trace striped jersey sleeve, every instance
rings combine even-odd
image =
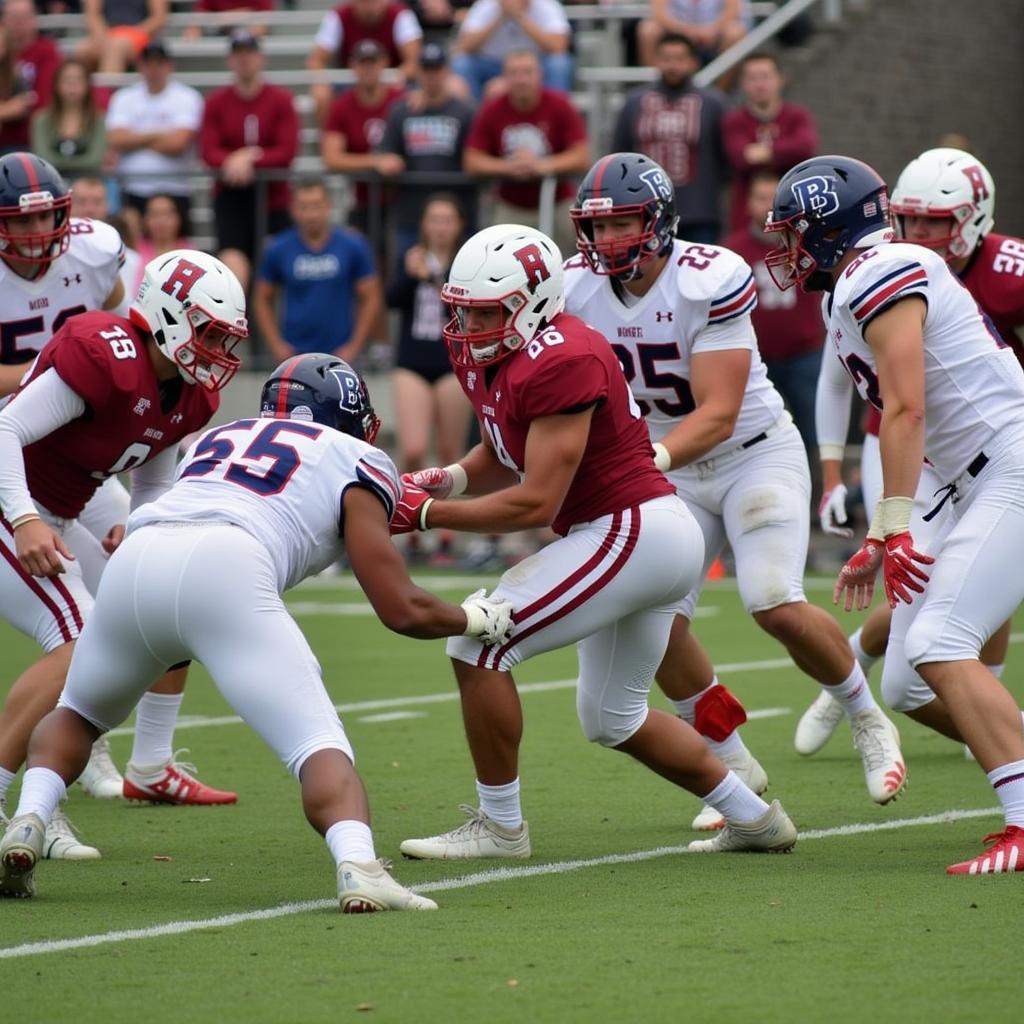
[[[397,468],[390,458],[383,452],[377,449],[369,449],[360,458],[356,464],[355,470],[357,481],[378,496],[384,505],[388,520],[392,518],[398,503],[402,489]]]
[[[848,306],[852,317],[862,332],[873,318],[897,301],[913,295],[919,295],[927,301],[928,293],[928,276],[924,267],[917,261],[901,261],[895,268],[890,264],[878,267],[871,283],[853,281]]]
[[[750,314],[757,304],[757,292],[753,273],[744,265],[746,273],[741,283],[737,286],[735,277],[731,278],[723,290],[711,300],[708,316],[708,325],[720,324]]]

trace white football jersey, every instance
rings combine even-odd
[[[739,256],[726,248],[676,240],[666,265],[652,288],[639,301],[624,303],[612,286],[611,278],[593,273],[582,256],[565,262],[566,309],[600,331],[614,347],[634,395],[644,413],[653,440],[660,440],[686,415],[696,409],[689,384],[691,355],[715,350],[744,349],[751,351],[751,366],[742,405],[733,435],[700,458],[707,459],[731,450],[776,424],[783,412],[783,401],[768,378],[760,356],[750,315],[758,299],[751,267]]]
[[[0,259],[0,364],[29,363],[68,318],[79,313],[101,309],[115,286],[124,260],[124,247],[120,234],[104,222],[72,217],[70,224],[70,237],[68,250],[52,262],[44,274],[36,280],[28,280],[16,274]]]
[[[402,490],[397,469],[389,456],[367,443],[318,423],[293,419],[243,419],[206,431],[191,447],[178,468],[175,484],[157,500],[141,506],[128,519],[128,531],[153,522],[202,521],[230,522],[246,530],[265,546],[274,564],[280,592],[337,561],[343,550],[342,527],[342,498],[350,486],[366,487],[380,498],[390,521]]]
[[[841,274],[831,295],[823,299],[823,310],[833,348],[863,397],[877,408],[881,408],[876,361],[862,333],[874,317],[901,299],[917,295],[928,304],[924,325],[925,393],[925,455],[943,481],[951,482],[963,472],[995,433],[1024,428],[1024,374],[1011,349],[1006,347],[978,307],[973,297],[934,251],[907,243],[888,243],[867,249]]]

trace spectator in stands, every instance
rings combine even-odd
[[[613,151],[641,152],[660,164],[673,181],[679,218],[679,236],[695,243],[716,243],[721,233],[719,194],[729,170],[722,143],[721,124],[727,105],[725,97],[717,90],[693,86],[691,79],[699,68],[699,57],[692,43],[682,35],[665,35],[657,45],[656,62],[660,77],[656,85],[639,87],[629,95],[620,111],[614,128],[612,146]]]
[[[142,232],[137,242],[137,250],[144,265],[156,257],[175,250],[195,248],[191,241],[185,236],[178,208],[172,196],[158,194],[147,198],[142,218]],[[140,271],[136,292],[142,276]]]
[[[37,13],[32,0],[5,0],[0,25],[5,35],[6,50],[10,52],[13,68],[6,96],[0,93],[0,154],[28,149],[29,144],[31,115],[50,101],[53,78],[62,58],[56,44],[50,39],[39,34]]]
[[[448,83],[451,77],[444,48],[436,43],[427,43],[422,49],[419,62],[419,89],[399,101],[389,114],[378,156],[378,168],[383,175],[393,175],[405,172],[463,173],[463,154],[473,117],[473,107],[465,100],[453,95]],[[464,187],[437,183],[430,185],[403,185],[397,199],[397,259],[401,263],[406,252],[418,239],[426,199],[440,188],[451,191],[461,204],[464,225],[476,221],[476,184],[471,183]]]
[[[651,0],[651,18],[641,21],[637,29],[638,56],[644,65],[657,67],[657,45],[665,34],[684,35],[693,42],[700,64],[705,64],[747,34],[749,16],[744,9],[746,0]]]
[[[815,396],[825,335],[820,295],[797,288],[780,291],[765,266],[765,255],[778,248],[778,236],[765,234],[764,225],[773,203],[780,175],[768,170],[760,170],[751,176],[747,200],[747,221],[744,227],[728,236],[722,243],[743,257],[752,268],[757,289],[758,301],[752,315],[759,350],[771,380],[784,399],[808,450],[815,446]]]
[[[195,169],[195,141],[202,117],[203,98],[195,89],[173,79],[174,62],[164,43],[153,40],[139,53],[138,66],[142,81],[118,90],[111,99],[106,118],[108,148],[118,153],[117,172],[121,179],[121,196],[126,218],[132,225],[132,234],[137,235],[139,222],[146,198],[159,192],[175,196],[185,225],[189,224],[191,186],[187,175]]]
[[[576,191],[570,176],[586,173],[591,160],[585,123],[565,93],[543,87],[539,60],[532,51],[518,51],[507,55],[502,72],[508,84],[507,93],[484,103],[475,116],[466,142],[464,169],[471,174],[499,177],[493,221],[539,226],[540,178],[558,175],[552,237],[566,257],[575,251],[575,234],[568,212]]]
[[[88,37],[79,47],[77,55],[91,67],[105,73],[122,73],[136,62],[143,49],[157,37],[166,24],[168,12],[168,0],[84,0],[83,7]]]
[[[253,259],[263,241],[261,227],[273,235],[288,226],[289,185],[283,176],[265,182],[257,181],[257,171],[284,171],[291,167],[298,151],[300,126],[291,91],[263,80],[264,59],[258,38],[242,28],[231,33],[227,63],[234,82],[208,96],[201,129],[201,153],[205,164],[219,172],[213,199],[219,255],[248,290]]]
[[[501,74],[504,60],[512,53],[527,51],[534,53],[541,63],[544,86],[567,93],[572,89],[574,62],[569,52],[570,28],[562,4],[555,0],[475,0],[463,19],[456,42],[457,51],[453,58],[453,70],[468,82],[474,96],[478,101],[483,97],[486,84]]]
[[[274,0],[197,0],[194,11],[199,14],[223,14],[236,12],[240,14],[252,12],[269,12],[274,10]],[[184,29],[183,36],[187,39],[199,39],[203,32],[202,24],[190,24]],[[244,26],[252,35],[263,37],[267,31],[267,26],[252,22],[246,18]],[[213,30],[213,34],[226,35],[241,25],[220,24]],[[239,18],[239,23],[244,20]]]
[[[83,176],[75,180],[71,192],[71,217],[103,221],[112,225],[121,233],[125,246],[125,259],[119,274],[127,295],[134,295],[142,278],[145,264],[134,247],[135,239],[125,230],[122,219],[109,213],[109,195],[106,182],[101,178],[94,176]]]
[[[740,66],[739,83],[745,105],[726,113],[722,123],[723,145],[733,169],[733,181],[728,230],[734,231],[743,227],[747,222],[749,185],[754,171],[768,169],[781,176],[798,163],[816,154],[818,146],[817,132],[812,114],[807,108],[783,100],[784,77],[776,57],[764,52],[754,52],[745,57]]]
[[[387,290],[387,304],[402,313],[392,380],[400,468],[408,473],[429,465],[429,458],[436,458],[438,466],[452,464],[463,454],[472,410],[452,369],[441,331],[450,317],[440,291],[455,255],[467,232],[457,197],[436,192],[424,203],[418,242],[403,253]],[[453,564],[453,534],[442,531],[438,547],[431,560],[433,564]]]
[[[384,83],[382,76],[387,63],[387,55],[382,45],[372,39],[362,39],[351,50],[351,65],[356,77],[355,86],[343,92],[334,99],[328,113],[321,141],[321,157],[326,171],[348,174],[377,171],[378,157],[375,151],[383,137],[388,113],[403,94],[401,86]],[[348,223],[365,234],[369,233],[373,211],[378,225],[383,222],[385,194],[378,189],[378,202],[371,212],[371,191],[366,182],[356,182],[354,189],[354,202],[349,212]]]
[[[409,6],[417,18],[424,32],[426,40],[446,44],[452,34],[453,29],[457,30],[464,18],[468,9],[474,0],[410,0]]]
[[[30,131],[32,151],[52,164],[69,181],[80,175],[98,174],[103,166],[106,149],[105,115],[98,109],[86,65],[76,58],[69,58],[60,65],[54,78],[50,102],[33,116]]]
[[[265,250],[256,281],[253,308],[260,332],[277,362],[305,352],[333,353],[351,364],[367,344],[374,323],[382,307],[381,288],[368,242],[358,233],[332,226],[330,198],[324,181],[302,181],[295,186],[291,213],[295,226],[272,240]],[[274,311],[279,297],[284,308]]]
[[[349,67],[353,47],[361,40],[371,38],[385,49],[390,67],[397,68],[402,78],[407,81],[414,76],[423,33],[412,11],[403,4],[382,0],[348,0],[325,14],[314,41],[314,47],[307,61],[307,67],[314,72],[324,70],[331,66]],[[321,123],[325,120],[333,91],[327,82],[318,82],[310,88]]]

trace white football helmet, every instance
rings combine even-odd
[[[237,342],[248,337],[245,294],[233,272],[217,258],[197,250],[181,249],[161,255],[148,263],[136,297],[128,314],[135,325],[152,334],[160,351],[177,366],[183,378],[190,384],[197,384],[210,391],[217,391],[225,386],[240,366],[240,360],[232,351]]]
[[[890,208],[896,217],[901,236],[905,235],[902,216],[952,217],[951,231],[947,237],[927,242],[928,247],[944,251],[947,260],[970,255],[994,226],[994,181],[985,166],[968,152],[952,148],[936,148],[923,153],[908,164],[900,175],[891,197]]]
[[[534,228],[516,224],[501,224],[482,230],[465,242],[454,259],[447,282],[442,289],[442,299],[449,304],[453,315],[443,332],[453,364],[472,367],[493,363],[510,355],[529,343],[565,306],[562,255],[556,244],[547,236]],[[469,330],[470,309],[495,306],[501,313],[499,326],[490,330]]]

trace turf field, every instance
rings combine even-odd
[[[219,809],[149,808],[94,802],[75,790],[67,808],[86,839],[103,848],[102,862],[42,864],[36,900],[0,902],[0,974],[5,1010],[35,1024],[48,1022],[327,1021],[366,1019],[380,1022],[753,1021],[985,1021],[1005,1015],[1021,996],[1018,938],[1024,894],[1020,877],[946,878],[944,866],[979,851],[981,837],[1000,823],[985,779],[958,747],[901,719],[910,785],[900,802],[881,809],[869,802],[846,726],[816,759],[800,759],[790,745],[798,714],[813,694],[775,644],[742,615],[734,589],[727,581],[708,587],[697,629],[728,683],[753,714],[744,734],[803,836],[790,856],[702,856],[682,854],[697,802],[620,755],[585,744],[575,720],[572,650],[537,659],[520,670],[526,723],[521,775],[535,853],[530,862],[396,863],[395,875],[438,899],[440,912],[343,917],[334,910],[334,874],[326,848],[304,823],[294,782],[248,729],[237,724],[201,669],[194,671],[178,736],[206,781],[240,790],[238,807]],[[336,580],[300,588],[289,599],[317,654],[356,749],[373,807],[378,853],[396,857],[399,840],[459,824],[458,803],[475,801],[473,778],[442,642],[422,643],[392,636],[360,608],[361,593]],[[33,655],[31,645],[0,624],[0,692]],[[479,584],[461,577],[450,590],[434,575],[433,588],[456,600]],[[1007,675],[1018,697],[1024,697],[1016,646]],[[129,737],[111,739],[116,760],[128,758]]]

